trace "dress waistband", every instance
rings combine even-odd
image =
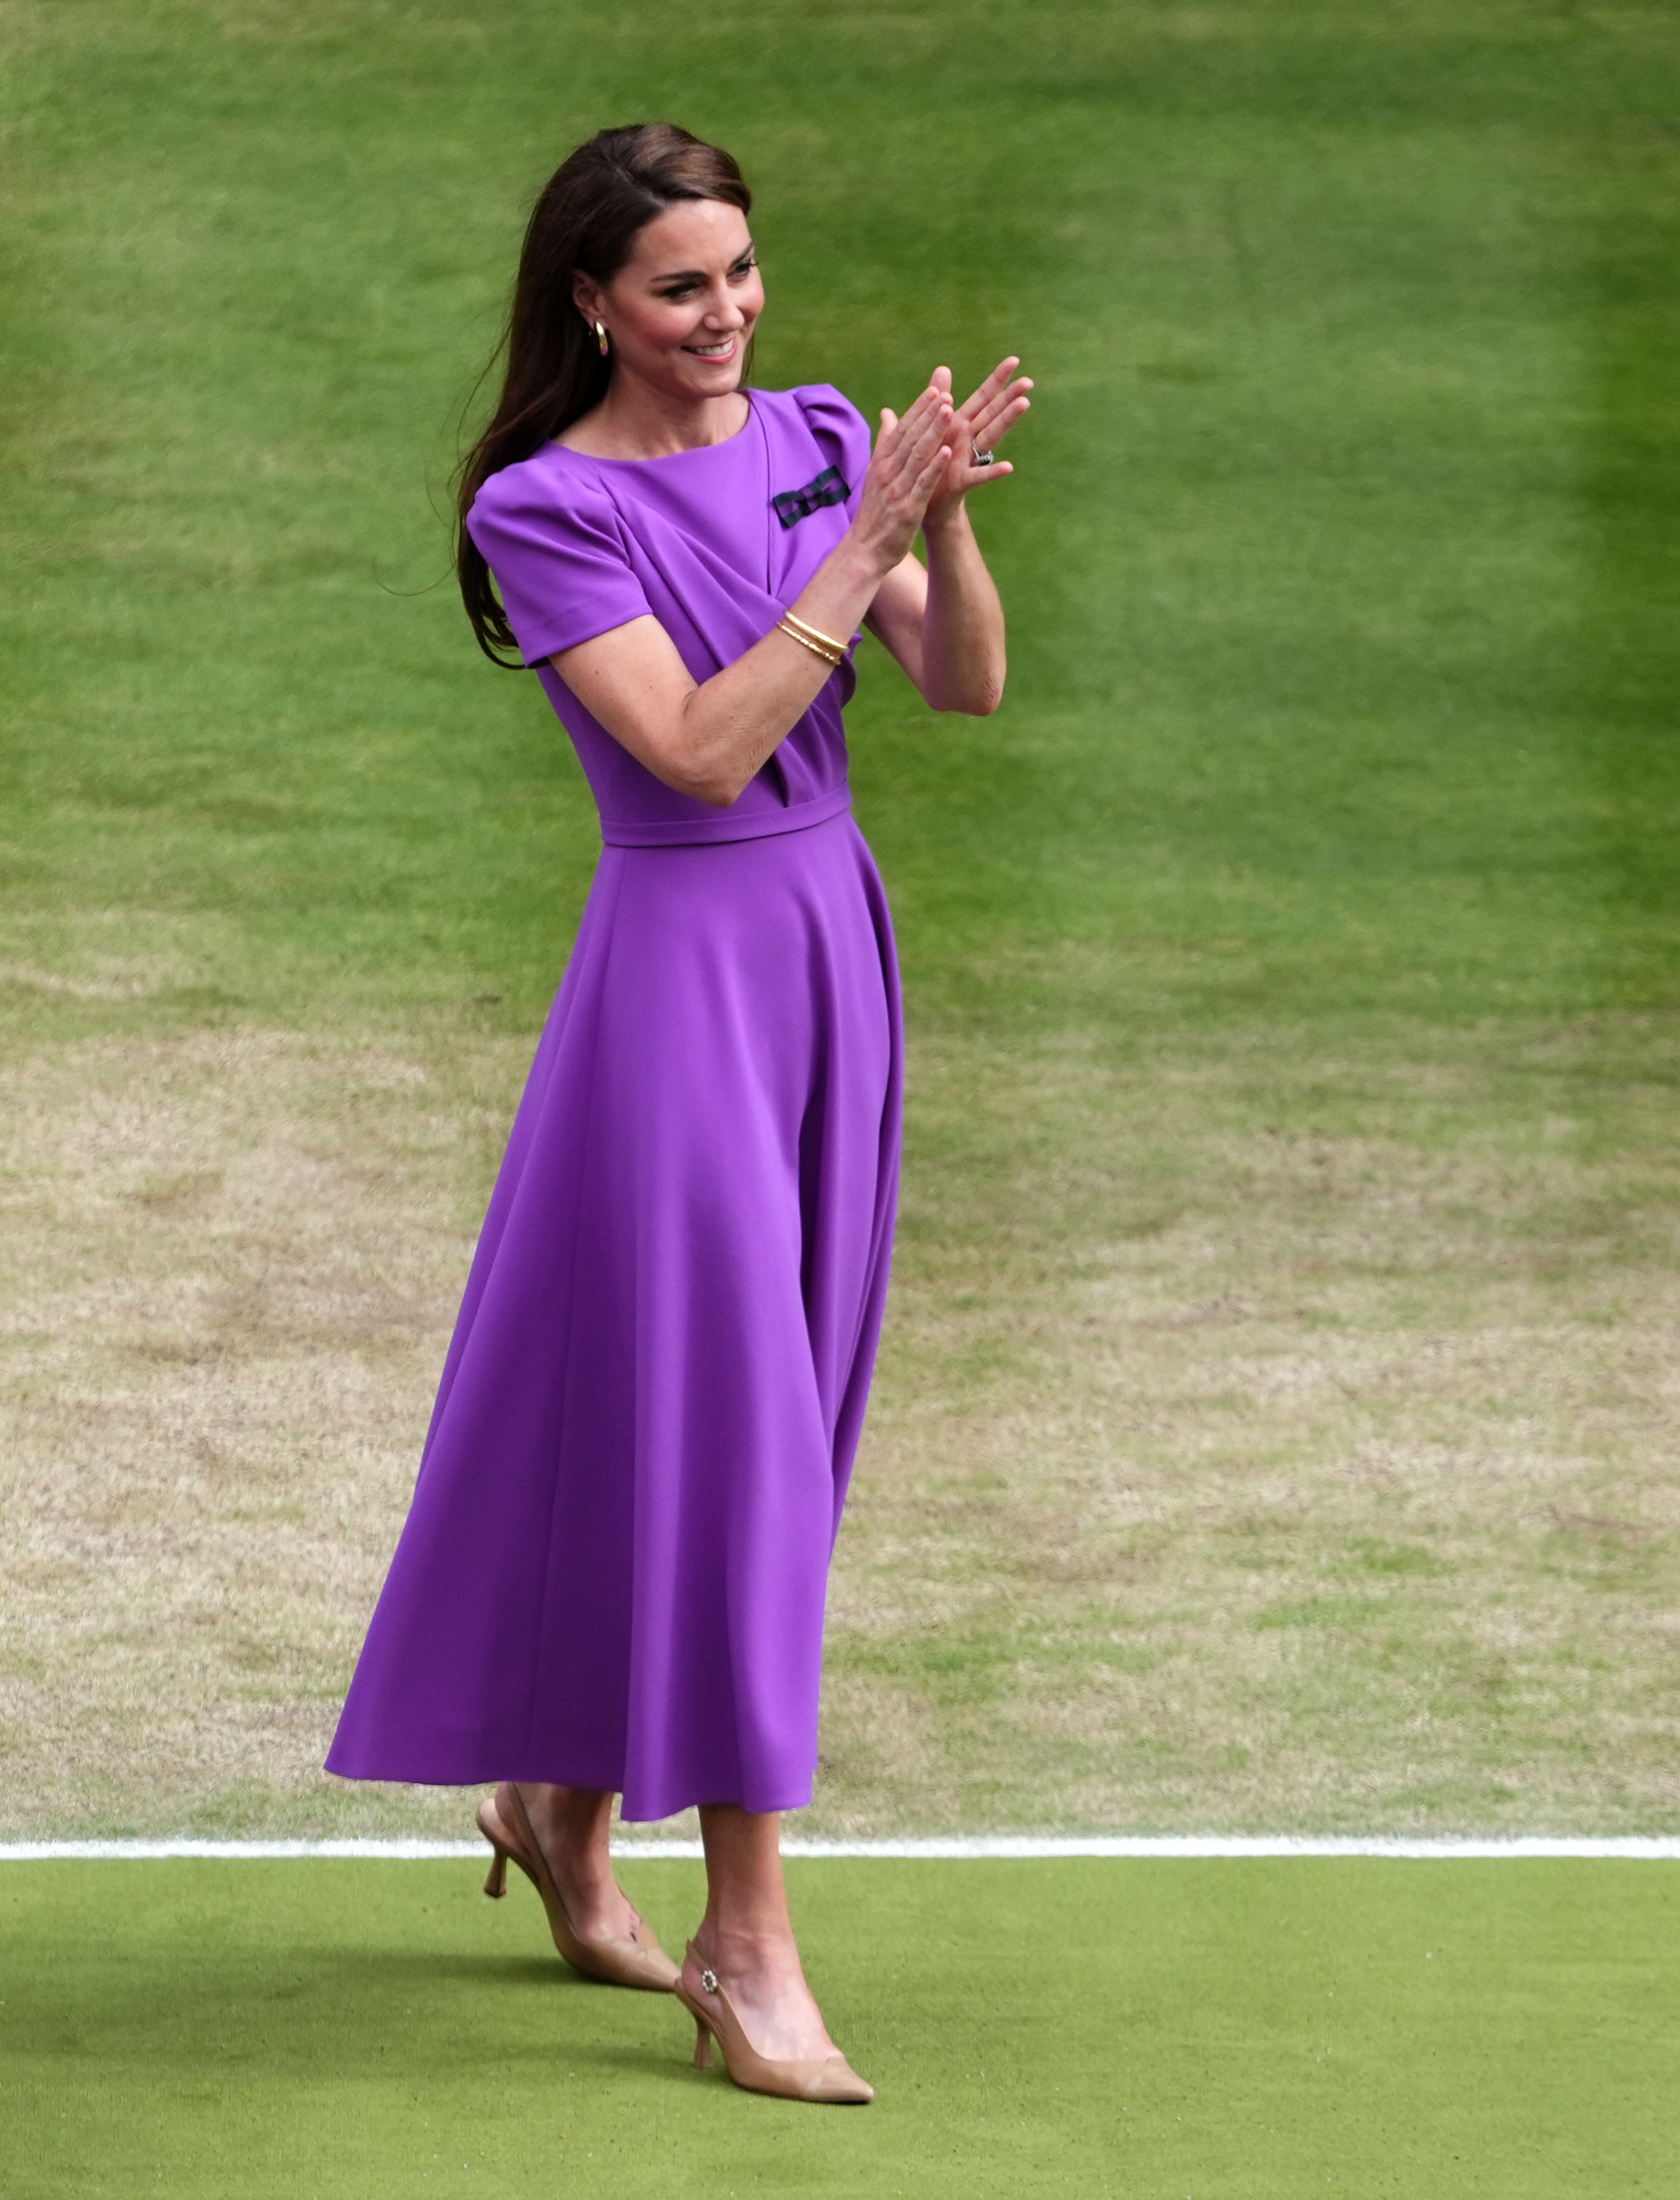
[[[723,810],[704,817],[640,821],[601,819],[602,840],[606,845],[640,848],[688,846],[741,841],[796,833],[822,823],[851,810],[850,786],[845,783],[817,798],[784,808],[757,810],[739,815]]]

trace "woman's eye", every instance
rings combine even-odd
[[[672,286],[657,293],[663,301],[676,302],[694,295],[701,286],[691,282],[684,282]],[[729,279],[735,281],[743,280],[758,268],[756,260],[749,259],[735,265],[729,272]]]

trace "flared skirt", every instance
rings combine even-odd
[[[827,1572],[863,1415],[886,1293],[899,1153],[901,1034],[894,947],[879,875],[849,814],[796,833],[692,847],[605,849],[564,982],[541,1039],[489,1209],[442,1380],[412,1506],[347,1699],[327,1767],[345,1776],[454,1785],[519,1778],[615,1789],[629,1819],[654,1819],[701,1801],[779,1810],[808,1802],[814,1774]]]

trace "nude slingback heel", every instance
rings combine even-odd
[[[479,1820],[480,1828],[492,1842],[493,1859],[483,1887],[484,1895],[493,1899],[504,1899],[506,1893],[506,1875],[508,1852],[483,1825],[483,1815],[481,1811]]]
[[[697,2024],[694,2068],[710,2068],[714,2039],[729,2076],[739,2088],[781,2098],[824,2104],[864,2104],[875,2099],[874,2089],[853,2071],[838,2050],[827,2058],[770,2060],[753,2049],[715,1972],[701,1967],[700,1976],[705,2001],[691,1994],[680,1975],[675,1991]],[[687,1951],[700,1963],[691,1942]]]
[[[630,1936],[584,1942],[577,1935],[516,1784],[506,1782],[495,1798],[482,1801],[476,1814],[478,1828],[493,1849],[493,1859],[484,1886],[485,1895],[498,1900],[505,1894],[506,1864],[510,1859],[530,1878],[543,1904],[556,1949],[570,1965],[584,1975],[613,1985],[668,1992],[675,1988],[679,1973],[649,1926],[633,1910]]]

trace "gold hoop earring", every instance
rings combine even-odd
[[[600,321],[598,319],[592,323],[600,353],[604,356],[607,355],[609,351],[609,342],[607,332]]]

